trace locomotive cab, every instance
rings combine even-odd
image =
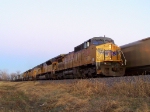
[[[125,62],[122,61],[125,60],[125,57],[122,56],[122,51],[121,53],[120,47],[117,46],[111,38],[105,37],[96,37],[92,40],[92,44],[96,46],[96,72],[98,75],[111,76],[123,76],[125,73]]]
[[[94,37],[86,41],[80,45],[76,47],[75,48],[74,52],[76,53],[81,52],[82,57],[80,63],[82,63],[82,65],[88,66],[89,64],[89,68],[87,70],[83,70],[83,71],[87,71],[87,73],[83,73],[85,74],[89,73],[94,73],[93,69],[94,70],[95,69],[95,71],[97,75],[112,76],[123,76],[125,73],[125,66],[126,60],[124,56],[122,51],[121,51],[120,47],[116,46],[113,39],[103,36],[105,37]],[[92,68],[92,72],[91,72],[90,68]],[[95,66],[93,66],[94,64]],[[94,68],[92,67],[96,67]],[[78,55],[77,56],[78,58]]]

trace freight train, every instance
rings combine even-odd
[[[120,46],[126,58],[127,62],[126,68],[125,75],[145,75],[150,74],[150,37],[134,42],[121,46]]]
[[[90,39],[75,47],[74,46],[74,51],[70,52],[66,54],[61,54],[55,57],[50,59],[43,63],[34,67],[34,68],[28,70],[22,74],[22,79],[25,80],[44,79],[53,79],[80,78],[92,77],[105,76],[122,76],[125,74],[125,70],[126,60],[122,51],[120,47],[119,47],[115,44],[113,39],[103,36],[105,37],[94,37]]]

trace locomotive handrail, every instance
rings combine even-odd
[[[126,61],[127,61],[125,57],[123,52],[122,51],[121,49],[120,52],[121,52],[123,56],[125,61],[124,63],[126,66]]]

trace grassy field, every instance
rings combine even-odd
[[[35,81],[25,82],[0,82],[0,112],[150,112],[150,83],[148,82],[143,81],[142,79],[139,79],[135,81],[137,82],[132,83],[120,82],[115,84],[111,86],[107,86],[105,82],[96,82],[92,83],[88,81],[84,80],[81,80],[71,84],[64,84],[44,83],[40,83]]]

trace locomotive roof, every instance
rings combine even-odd
[[[30,69],[26,71],[23,73],[29,72],[33,69]]]
[[[74,48],[74,52],[80,51],[80,50],[84,49],[84,43],[89,41],[92,42],[94,40],[98,40],[99,42],[99,40],[103,41],[107,40],[108,41],[113,41],[114,44],[114,40],[108,37],[104,37],[106,36],[102,37],[94,37],[90,39],[89,39],[81,44],[75,47]]]
[[[125,48],[135,45],[137,45],[144,41],[146,41],[150,39],[150,37],[145,38],[134,42],[133,42],[120,46],[122,49]]]
[[[61,54],[53,58],[48,60],[49,61],[44,62],[47,64],[51,63],[56,60],[60,58],[65,56],[67,54]]]
[[[51,59],[50,59],[43,63],[34,67],[35,68],[39,68],[43,66],[43,64],[47,63],[46,64],[48,65],[52,63],[54,61],[60,58],[65,56],[67,54],[61,54],[57,56]]]
[[[100,40],[98,39],[105,40],[107,39],[108,40],[114,40],[108,37],[94,37],[90,39]]]

